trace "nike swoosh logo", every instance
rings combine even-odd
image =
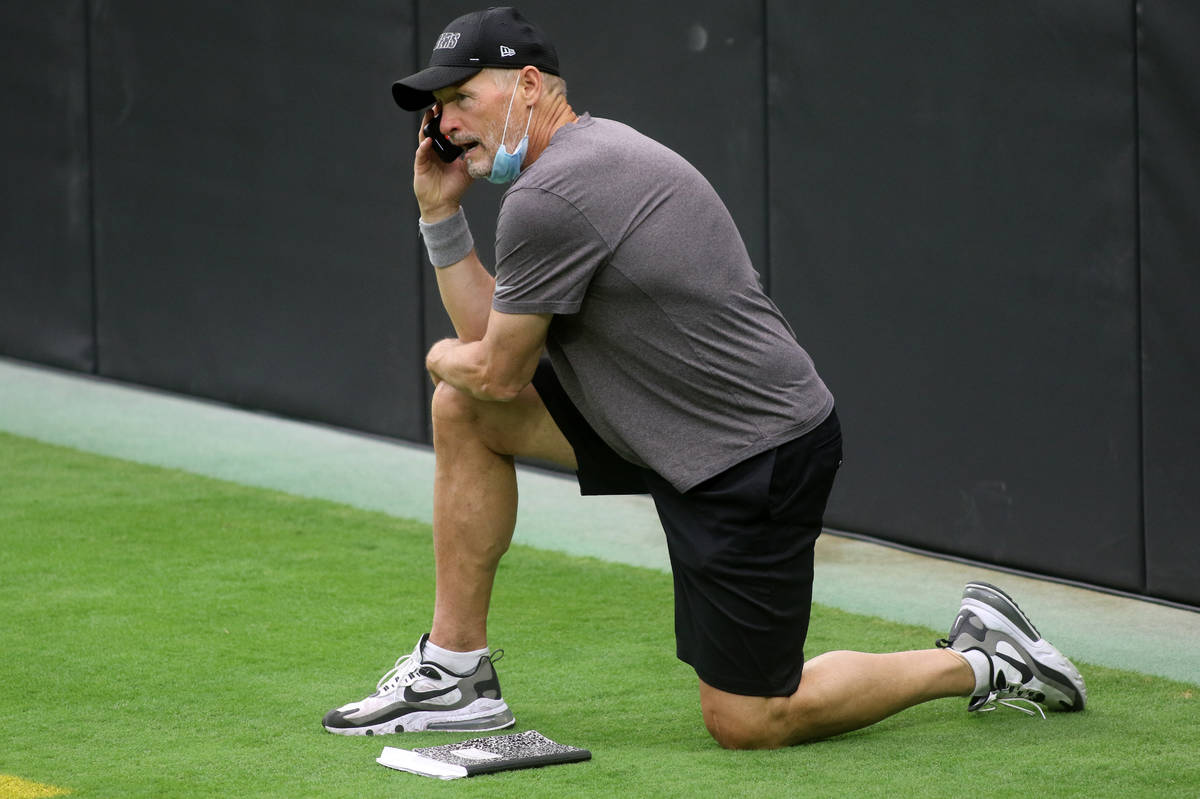
[[[448,687],[436,690],[423,692],[414,690],[410,685],[404,688],[404,697],[405,701],[416,703],[426,701],[443,696],[455,690],[459,686],[455,685],[450,685]]]
[[[1013,658],[1003,653],[997,652],[996,657],[1003,660],[1013,666],[1019,672],[1022,677],[1022,684],[1030,681],[1034,676],[1032,672],[1023,661]]]

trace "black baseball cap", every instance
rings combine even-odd
[[[417,111],[434,103],[433,91],[466,81],[485,67],[518,68],[531,64],[547,74],[560,75],[555,47],[539,29],[512,7],[493,7],[461,16],[448,24],[435,43],[427,68],[394,83],[391,89],[396,103],[406,110]]]

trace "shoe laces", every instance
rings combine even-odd
[[[991,712],[1002,706],[1033,716],[1040,714],[1041,718],[1045,720],[1045,713],[1040,705],[1032,700],[1017,696],[1001,696],[998,691],[993,691],[988,696],[986,700],[973,710],[977,712]]]
[[[976,712],[988,712],[996,710],[1000,706],[1010,708],[1032,716],[1040,714],[1041,718],[1045,720],[1045,713],[1035,697],[1041,697],[1040,693],[1027,689],[1023,684],[1010,682],[1002,670],[995,674],[995,684],[993,689],[983,701],[973,708]]]
[[[402,656],[397,659],[393,667],[381,677],[377,683],[376,695],[395,691],[397,688],[411,684],[417,677],[422,663],[417,653],[413,652]]]

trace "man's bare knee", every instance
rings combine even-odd
[[[704,715],[706,727],[715,741],[724,748],[734,750],[777,749],[790,743],[779,727],[763,717],[746,717],[734,715],[722,710],[705,710]]]
[[[489,403],[475,398],[442,381],[435,389],[431,409],[434,450],[441,456],[454,456],[459,452],[473,452],[486,450],[496,455],[512,459],[511,442],[506,441],[507,435],[495,412],[494,403]]]
[[[792,743],[787,710],[788,697],[757,697],[743,696],[722,692],[701,682],[701,705],[706,728],[717,743],[727,749],[743,750],[779,748]]]
[[[510,456],[526,456],[552,462],[572,469],[577,468],[573,450],[550,416],[533,386],[528,386],[512,402],[497,402],[477,399],[442,381],[434,390],[432,413],[435,449],[444,448],[465,438],[480,442],[495,453]]]
[[[443,381],[436,386],[433,393],[431,412],[435,430],[439,424],[472,424],[478,421],[479,417],[478,406],[479,401]]]

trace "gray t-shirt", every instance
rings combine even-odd
[[[834,401],[782,314],[764,292],[731,216],[708,181],[682,157],[624,124],[585,115],[555,132],[547,149],[517,179],[502,199],[497,228],[495,310],[510,314],[553,313],[546,346],[557,375],[569,397],[600,436],[628,461],[652,469],[682,492],[734,465],[814,429],[830,414]]]

